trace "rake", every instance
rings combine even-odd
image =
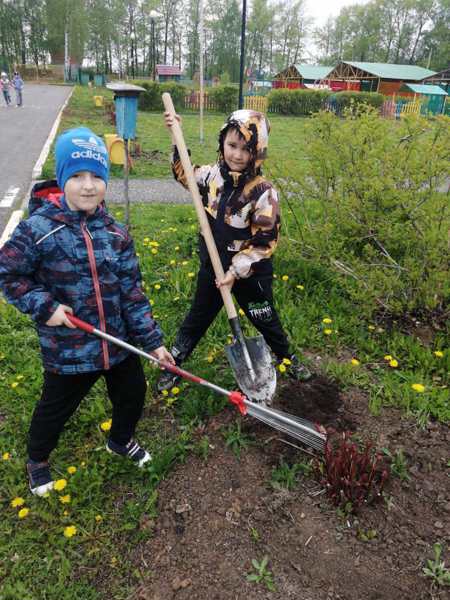
[[[66,312],[71,323],[80,329],[128,350],[133,353],[141,356],[184,379],[208,388],[228,398],[230,402],[236,405],[242,415],[248,414],[271,427],[288,435],[308,446],[323,453],[327,437],[325,429],[320,425],[303,418],[297,417],[267,406],[250,401],[245,395],[238,391],[230,391],[176,366],[159,360],[150,354],[124,341],[98,329],[76,317]]]

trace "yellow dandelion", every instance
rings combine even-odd
[[[83,460],[80,464],[80,466],[84,468],[86,466],[86,462],[84,461]]]
[[[152,248],[151,251],[152,254],[155,255],[159,252],[158,251],[156,248]]]
[[[65,510],[64,509],[63,514],[64,516],[68,516],[69,515],[69,511]]]
[[[154,300],[152,299],[150,299],[149,302],[151,306],[154,306]]]
[[[185,260],[180,263],[184,266],[186,266],[188,263],[189,262]]]
[[[444,355],[445,354],[441,351],[437,350],[438,351],[434,351],[434,355],[438,358],[442,358]]]
[[[371,325],[368,325],[368,329],[372,331],[375,330],[375,326]]]
[[[140,253],[138,252],[136,252],[136,256],[139,257],[140,257]]]
[[[384,360],[389,362],[390,361],[394,358],[390,355],[388,354],[384,356]]]
[[[147,243],[151,240],[147,237],[145,237],[143,241],[145,242],[143,243]]]
[[[287,372],[286,371],[286,366],[282,363],[278,365],[278,368],[281,373]]]
[[[148,244],[151,246],[157,248],[159,247],[159,243],[156,241],[152,241]]]
[[[352,358],[351,361],[350,361],[353,366],[357,366],[360,365],[360,361],[358,359],[354,358]]]
[[[327,329],[329,328],[325,329],[324,328],[323,333],[326,335],[331,335],[333,331],[331,330],[333,329]]]
[[[70,538],[76,535],[77,531],[76,527],[72,525],[65,527],[63,533],[66,538]]]
[[[158,290],[161,289],[161,285],[159,284],[155,284],[154,287],[154,289]]]
[[[175,246],[174,250],[177,251],[181,250],[180,249],[180,247],[179,246]]]
[[[173,266],[174,265],[176,265],[176,261],[172,259],[172,260],[169,261],[169,264]]]
[[[283,275],[282,278],[283,281],[287,281],[289,280],[289,276],[287,275]]]
[[[24,375],[17,375],[16,377],[16,381],[17,380],[19,381],[24,379]]]
[[[273,274],[273,278],[276,279],[278,278],[277,274]]]
[[[15,389],[19,384],[19,382],[15,381],[16,382],[11,383],[11,388]]]
[[[180,298],[181,297],[177,296],[173,298],[174,301],[178,301]]]
[[[331,318],[327,317],[326,317],[322,319],[322,323],[327,324],[331,324],[333,322]]]
[[[6,461],[9,460],[10,460],[11,456],[9,452],[4,452],[2,455],[2,460]]]
[[[180,390],[178,387],[173,387],[171,390],[172,394],[175,395],[179,394]]]
[[[68,474],[72,475],[72,474],[76,473],[77,469],[75,466],[69,466],[67,469]]]
[[[425,388],[426,389],[424,385],[420,383],[415,383],[411,385],[411,388],[418,393],[422,393],[425,392]]]
[[[195,275],[195,273],[191,272],[190,272],[186,275],[190,278],[193,278]]]
[[[169,394],[168,390],[163,390],[162,393],[163,396],[168,396]]]
[[[245,314],[245,313],[242,308],[239,308],[239,314],[240,316],[244,316]]]
[[[304,286],[300,284],[299,284],[295,286],[297,287],[296,288],[300,290],[304,290]]]
[[[98,515],[95,516],[95,520],[98,524],[99,523],[103,520],[103,517],[102,516],[98,514]]]
[[[29,513],[29,508],[23,507],[18,513],[18,518],[21,519],[26,518]]]
[[[155,313],[154,312],[153,317],[154,319],[158,319],[159,317],[159,315]]]
[[[206,359],[208,363],[212,363],[214,361],[214,357],[212,355],[208,355]]]
[[[62,479],[56,480],[53,487],[55,491],[62,491],[67,485],[67,480],[63,478]]]
[[[396,359],[393,359],[389,361],[389,366],[392,368],[397,368],[399,363],[398,362]]]
[[[100,424],[100,428],[102,431],[106,432],[110,430],[112,425],[112,419],[108,419],[110,420],[105,421]]]
[[[282,364],[286,365],[288,366],[292,364],[291,360],[288,358],[283,358]]]
[[[25,502],[25,500],[21,497],[16,497],[12,500],[11,501],[11,507],[14,508],[22,506]]]
[[[65,494],[67,495],[59,496],[59,499],[62,504],[67,504],[71,502],[71,495],[69,494]]]

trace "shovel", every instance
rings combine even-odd
[[[187,380],[208,388],[227,397],[231,403],[235,404],[243,416],[247,414],[274,428],[300,441],[306,445],[323,453],[327,438],[326,431],[322,426],[305,419],[293,416],[278,410],[250,401],[240,391],[230,391],[169,363],[162,362],[150,354],[120,339],[98,329],[67,312],[66,315],[73,325],[80,329],[126,349],[155,363],[167,370]]]
[[[221,286],[220,290],[234,339],[232,344],[226,346],[225,350],[236,380],[242,391],[253,401],[270,404],[276,389],[276,372],[272,362],[269,348],[261,335],[251,338],[244,338],[229,286]],[[224,271],[203,205],[181,128],[178,122],[174,117],[171,129],[173,141],[177,147],[187,181],[189,190],[192,196],[202,232],[213,267],[216,279],[220,282],[224,277]],[[176,115],[170,94],[163,93],[162,98],[166,112]]]

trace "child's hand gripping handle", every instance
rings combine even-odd
[[[94,333],[95,328],[93,326],[69,313],[67,313],[67,317],[71,322],[74,325],[78,328],[88,333]]]
[[[169,93],[163,93],[162,98],[165,110],[173,116],[173,124],[171,128],[172,139],[178,150],[190,192],[192,196],[201,228],[208,250],[217,281],[222,281],[224,277],[224,273],[217,249],[203,205],[198,188],[193,169],[184,139],[180,124],[175,117],[175,111],[171,97]],[[219,288],[224,302],[225,308],[229,319],[236,319],[237,313],[231,295],[230,289],[226,285]]]

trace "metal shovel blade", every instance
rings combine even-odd
[[[233,371],[236,381],[242,391],[251,401],[270,405],[276,390],[276,372],[272,362],[270,351],[262,336],[250,338],[243,338],[243,341],[236,340],[231,344],[224,348]],[[243,342],[248,352],[253,369],[248,368],[244,353]]]

